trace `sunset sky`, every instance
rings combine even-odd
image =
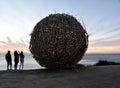
[[[22,50],[25,52],[29,52],[29,48],[30,34],[32,31],[36,23],[45,17],[52,13],[66,13],[75,16],[78,20],[83,26],[83,21],[90,36],[89,38],[89,42],[88,53],[120,53],[120,5],[120,0],[0,0],[0,52],[7,52],[7,50],[11,50],[12,52],[15,50]]]

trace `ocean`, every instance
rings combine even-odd
[[[87,66],[88,65],[92,65],[96,64],[99,60],[105,60],[109,61],[120,62],[120,54],[116,54],[118,53],[114,54],[85,54],[83,58],[81,58],[83,59],[79,61],[79,63]],[[24,68],[25,70],[34,69],[38,69],[43,68],[45,67],[41,67],[33,58],[31,54],[25,54]],[[5,58],[5,53],[0,53],[0,70],[6,70],[6,66],[7,64]],[[12,67],[14,67],[14,58],[13,54],[11,54],[12,56],[12,63],[13,63]],[[18,63],[18,67],[19,69],[19,65]]]

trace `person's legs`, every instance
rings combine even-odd
[[[22,70],[24,66],[24,61],[22,61]]]
[[[12,62],[10,60],[10,68],[12,71]]]
[[[17,63],[15,61],[14,69],[17,70]]]
[[[7,70],[9,70],[9,62],[7,60]]]
[[[16,68],[17,70],[18,63],[17,61],[16,64]]]
[[[7,63],[7,70],[12,69],[12,63],[13,62],[9,61]]]
[[[19,71],[21,68],[22,63],[20,61]]]
[[[24,61],[20,61],[20,64],[19,69],[23,69],[24,65]]]
[[[19,61],[16,61],[14,66],[15,70],[17,70],[18,62]]]

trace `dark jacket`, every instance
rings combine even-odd
[[[17,64],[19,61],[19,54],[18,53],[14,53],[14,60]]]
[[[5,56],[7,62],[8,61],[12,61],[11,54],[7,53]]]

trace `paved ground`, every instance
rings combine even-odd
[[[118,65],[116,66],[102,66],[96,67],[98,66],[90,67],[83,67],[79,69],[73,70],[65,70],[59,71],[41,70],[32,70],[14,71],[0,71],[0,88],[120,88],[120,64],[118,67]]]

